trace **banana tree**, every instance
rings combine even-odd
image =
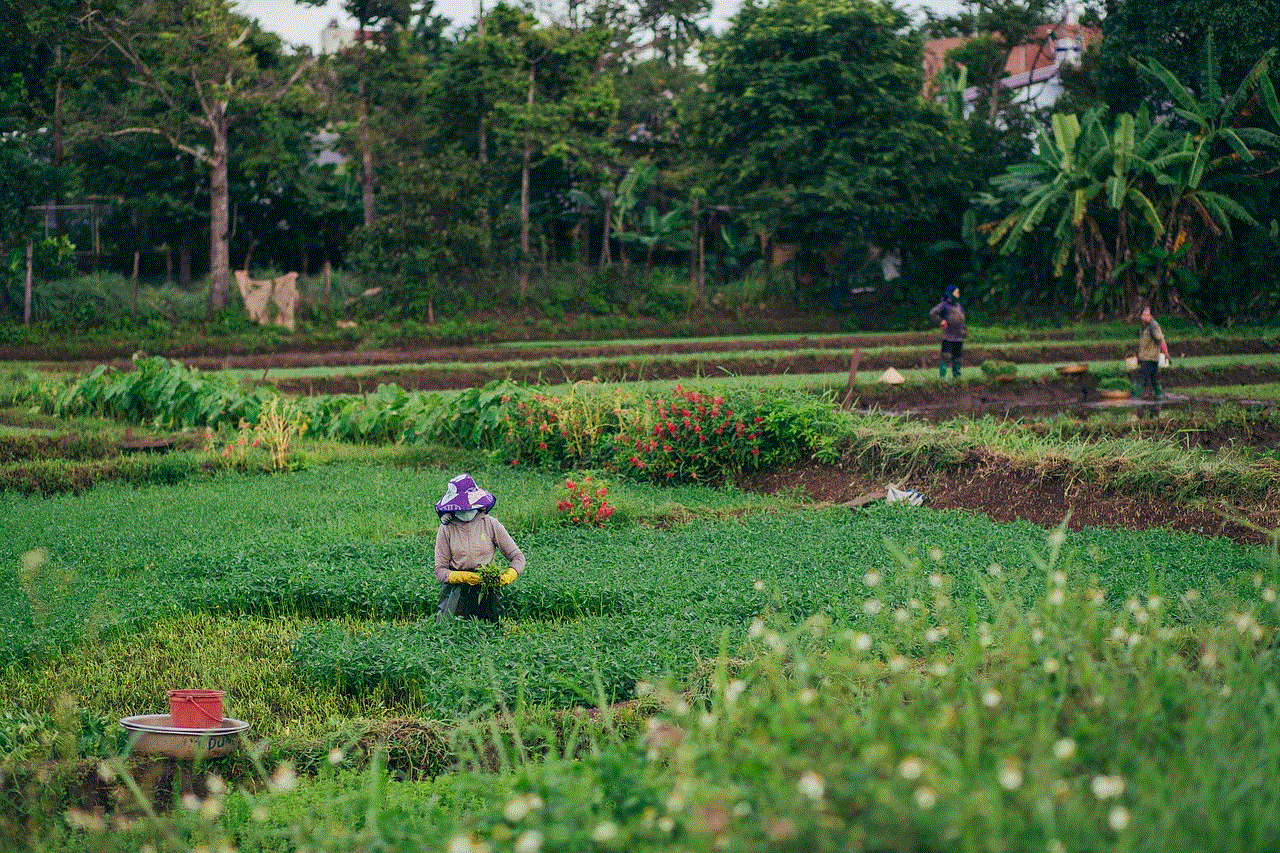
[[[1280,153],[1280,138],[1273,130],[1246,123],[1268,116],[1275,127],[1280,127],[1280,106],[1269,72],[1277,49],[1272,49],[1262,56],[1233,93],[1226,97],[1213,76],[1213,43],[1210,39],[1198,98],[1164,66],[1154,59],[1135,66],[1165,86],[1174,102],[1173,113],[1190,127],[1175,133],[1165,151],[1151,163],[1156,182],[1152,196],[1161,216],[1162,227],[1145,258],[1162,261],[1146,265],[1150,299],[1190,313],[1181,297],[1181,291],[1196,286],[1200,272],[1233,240],[1232,219],[1259,228],[1260,223],[1232,192],[1239,193],[1239,187],[1252,177],[1248,164],[1258,162],[1260,155]]]
[[[625,242],[631,241],[628,226],[632,217],[632,212],[638,205],[657,173],[657,167],[647,160],[641,160],[634,164],[620,181],[611,201],[607,215],[608,225],[619,239]],[[620,250],[624,279],[629,275],[629,258],[625,250]]]
[[[1117,276],[1131,256],[1135,233],[1141,246],[1143,226],[1159,234],[1164,228],[1155,208],[1141,186],[1150,171],[1149,158],[1159,151],[1160,129],[1143,116],[1118,115],[1110,132],[1103,123],[1105,108],[1086,111],[1082,121],[1067,113],[1052,116],[1052,135],[1040,133],[1031,162],[1013,166],[992,181],[996,189],[1013,203],[1013,210],[1001,220],[986,225],[989,245],[1000,245],[1002,255],[1018,251],[1026,235],[1047,230],[1054,247],[1052,255],[1054,276],[1063,277],[1070,261],[1073,265],[1082,314],[1095,309],[1100,317],[1111,311],[1126,309],[1135,298],[1132,276]]]
[[[646,207],[636,223],[636,229],[619,236],[624,240],[641,245],[646,251],[644,269],[645,276],[651,272],[654,252],[660,246],[681,250],[689,249],[689,238],[684,221],[685,207],[678,207],[660,216],[655,207],[650,205]]]

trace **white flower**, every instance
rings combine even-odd
[[[902,607],[900,607],[895,609],[894,616],[895,621],[899,623],[903,623],[909,620],[910,614],[908,610]]]
[[[811,688],[805,686],[798,694],[797,698],[801,705],[807,705],[812,703],[816,699],[817,693]]]
[[[943,576],[935,571],[928,576],[928,582],[931,588],[938,589],[943,585]]]
[[[527,830],[520,835],[515,842],[514,849],[517,853],[538,853],[542,848],[544,837],[538,830]]]
[[[328,762],[332,765],[336,766],[341,764],[345,759],[345,753],[341,748],[335,747],[328,752]]]
[[[930,671],[935,677],[941,678],[946,676],[950,671],[949,667],[944,662],[937,662],[931,666]]]
[[[272,790],[278,793],[291,791],[296,785],[298,780],[296,772],[292,763],[286,761],[278,765],[270,780]]]
[[[934,628],[929,628],[924,633],[924,638],[926,642],[931,644],[936,643],[940,640],[941,636],[938,630]]]
[[[1277,599],[1277,593],[1275,588],[1269,586],[1262,591],[1262,596],[1263,600],[1269,603],[1274,603]]]
[[[1091,784],[1091,789],[1096,798],[1100,800],[1118,797],[1124,793],[1125,783],[1124,778],[1118,775],[1113,776],[1100,774],[1093,777]]]
[[[901,655],[896,655],[888,661],[888,666],[891,672],[895,673],[899,673],[903,671],[907,668],[908,663],[905,657]]]
[[[1065,586],[1067,578],[1065,572],[1059,570],[1053,572],[1050,577],[1052,585],[1059,587]]]
[[[669,815],[664,815],[657,821],[658,828],[665,833],[670,833],[674,830],[675,824],[673,819]]]
[[[882,577],[879,571],[871,570],[864,573],[864,584],[869,587],[874,587],[880,584]]]
[[[1045,638],[1045,634],[1043,630],[1037,627],[1032,629],[1031,634],[1031,638],[1034,643],[1039,644],[1043,642]]]
[[[1003,571],[1003,567],[998,563],[993,562],[988,565],[987,572],[991,577],[1000,577]]]
[[[1057,660],[1052,658],[1048,658],[1043,661],[1042,666],[1044,673],[1051,675],[1057,673],[1059,668],[1059,664]]]
[[[1061,606],[1065,600],[1065,594],[1063,588],[1055,588],[1050,591],[1047,597],[1047,602],[1052,606]]]
[[[1183,600],[1189,603],[1197,601],[1199,599],[1200,595],[1197,589],[1190,588],[1183,592],[1182,595]]]
[[[1130,819],[1130,812],[1124,807],[1118,805],[1112,808],[1108,816],[1108,823],[1112,830],[1118,832],[1122,831],[1128,826]]]
[[[617,838],[619,831],[618,825],[611,821],[603,821],[595,827],[592,833],[592,839],[598,843],[607,843]]]
[[[998,775],[998,779],[1001,787],[1008,791],[1013,791],[1020,787],[1023,781],[1023,777],[1018,760],[1015,758],[1007,758],[1003,763]]]
[[[746,689],[747,686],[744,680],[736,679],[729,682],[725,691],[726,704],[734,704]]]
[[[763,622],[757,618],[755,618],[750,622],[748,634],[752,638],[758,638],[765,632],[765,626]]]
[[[901,760],[898,766],[899,775],[903,778],[909,780],[914,780],[920,777],[923,772],[923,764],[919,758],[913,756],[909,756]]]
[[[1066,533],[1058,528],[1047,535],[1047,542],[1052,547],[1061,547],[1066,541]]]
[[[860,652],[865,652],[870,650],[873,644],[873,640],[871,636],[864,632],[859,632],[854,635],[852,644],[854,649]]]
[[[813,771],[805,771],[800,777],[797,783],[797,789],[806,797],[811,800],[817,801],[823,797],[825,793],[825,782],[822,776]]]
[[[933,789],[927,786],[922,786],[914,791],[914,800],[917,806],[923,810],[930,810],[937,804],[937,796]]]
[[[208,797],[200,805],[200,812],[202,817],[207,821],[212,822],[217,820],[221,815],[223,811],[223,802],[221,798],[213,797]]]
[[[1068,760],[1075,756],[1077,750],[1077,746],[1074,740],[1070,738],[1061,738],[1055,742],[1053,749],[1054,755],[1061,760]]]
[[[989,688],[982,693],[982,704],[989,709],[993,709],[997,707],[1001,704],[1002,698],[998,690],[993,688]]]
[[[447,849],[448,853],[471,853],[473,845],[471,839],[465,835],[456,835],[451,837],[447,845]]]
[[[766,587],[765,582],[761,580],[755,580],[753,584],[753,589],[756,591],[763,591]]]
[[[520,821],[529,813],[530,809],[528,801],[523,796],[517,796],[506,804],[503,812],[504,818],[511,823],[516,823]]]
[[[935,546],[929,549],[928,556],[933,562],[941,562],[945,556],[939,547]]]
[[[1148,611],[1156,611],[1162,606],[1162,599],[1158,596],[1154,595],[1149,597],[1146,607]]]
[[[864,601],[862,608],[867,615],[873,616],[880,612],[882,604],[878,599],[872,598]]]

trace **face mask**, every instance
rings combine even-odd
[[[465,523],[474,519],[479,511],[475,509],[455,512],[453,514],[455,520]]]

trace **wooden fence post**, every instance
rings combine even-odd
[[[841,406],[843,410],[850,410],[855,392],[856,377],[862,354],[860,349],[851,351],[849,372],[846,390]]]

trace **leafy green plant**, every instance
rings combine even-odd
[[[1018,367],[1015,363],[1007,361],[995,359],[988,359],[981,363],[980,368],[985,376],[989,378],[996,378],[1016,376]]]

